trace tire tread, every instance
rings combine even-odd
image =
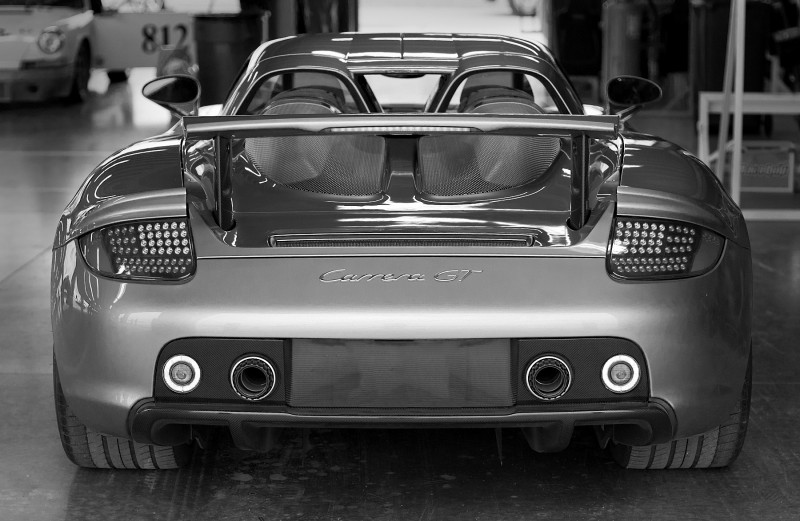
[[[68,458],[76,465],[87,468],[124,469],[175,469],[186,465],[191,458],[191,445],[174,446],[159,446],[139,443],[127,439],[101,434],[86,427],[72,412],[67,403],[62,391],[56,366],[54,361],[54,388],[56,416],[62,446]]]
[[[725,423],[700,435],[677,439],[666,443],[646,446],[629,446],[615,443],[612,447],[612,455],[619,465],[628,469],[653,469],[718,468],[725,467],[734,462],[740,453],[745,440],[748,425],[752,386],[752,354],[751,354],[740,399]]]

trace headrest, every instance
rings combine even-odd
[[[504,87],[483,87],[467,88],[462,94],[462,101],[459,108],[459,112],[472,113],[517,114],[541,114],[545,112],[535,103],[532,94],[516,89]]]
[[[545,112],[532,102],[526,102],[515,99],[507,98],[505,99],[495,99],[488,101],[479,103],[472,109],[467,112],[474,113],[499,114],[542,114]]]
[[[341,105],[335,94],[326,88],[308,87],[300,87],[292,89],[288,89],[274,96],[265,109],[260,112],[264,115],[295,114],[319,114],[342,113]]]

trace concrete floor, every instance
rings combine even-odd
[[[716,471],[631,472],[618,469],[608,454],[598,449],[590,431],[577,431],[569,450],[553,455],[534,455],[516,430],[504,431],[504,461],[498,459],[493,430],[336,431],[286,431],[277,450],[265,455],[236,450],[223,437],[209,450],[196,452],[191,467],[181,471],[151,472],[88,471],[76,468],[63,455],[55,425],[51,378],[51,332],[48,301],[50,247],[58,215],[91,168],[116,148],[166,128],[168,115],[142,99],[137,90],[153,72],[137,69],[128,83],[109,87],[100,73],[92,77],[93,98],[83,106],[65,106],[60,103],[0,108],[0,250],[0,520],[213,519],[217,520],[320,519],[372,520],[439,519],[797,519],[800,506],[800,376],[800,352],[796,348],[800,332],[800,225],[793,223],[751,223],[755,280],[754,387],[750,430],[742,455],[731,469]],[[472,10],[455,28],[442,22],[438,29],[497,31],[519,27],[519,21],[505,14],[505,4],[472,0],[458,4]],[[392,30],[385,18],[403,20],[400,10],[388,17],[365,7],[363,28]],[[426,2],[438,16],[446,16],[440,2]],[[388,0],[362,3],[373,8],[389,9]],[[480,18],[482,29],[473,27],[482,8],[492,15]]]

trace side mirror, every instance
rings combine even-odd
[[[197,115],[199,106],[200,85],[196,78],[186,75],[169,75],[156,78],[145,84],[142,89],[142,93],[146,98],[163,107],[179,117]]]
[[[627,119],[643,106],[659,100],[662,95],[662,90],[656,83],[647,79],[634,76],[620,76],[609,80],[606,91],[608,100],[611,106],[623,107],[623,109],[617,112],[623,119]]]

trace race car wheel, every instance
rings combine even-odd
[[[63,394],[55,361],[53,368],[55,405],[58,427],[63,448],[67,456],[72,462],[81,467],[92,468],[131,469],[176,469],[184,466],[189,462],[191,455],[191,445],[171,446],[158,446],[139,443],[126,439],[100,434],[86,427],[71,411]]]
[[[617,463],[628,469],[719,468],[729,466],[738,457],[744,442],[747,430],[751,398],[752,356],[751,352],[741,398],[725,423],[701,435],[674,440],[668,443],[637,447],[618,444],[612,445],[612,454]]]
[[[88,46],[85,42],[81,46],[75,59],[74,66],[72,85],[70,92],[67,98],[68,102],[77,103],[82,102],[86,100],[88,96],[88,86],[91,70],[91,54]]]

